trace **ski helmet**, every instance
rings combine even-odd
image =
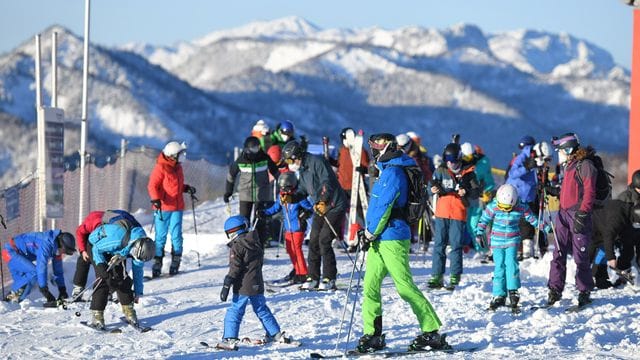
[[[343,140],[347,139],[348,136],[353,137],[355,137],[355,132],[353,128],[349,127],[346,127],[342,129],[340,133],[341,140]],[[347,134],[350,133],[350,135]]]
[[[141,237],[135,241],[131,247],[130,251],[130,255],[136,260],[144,262],[148,261],[154,258],[156,248],[154,240],[148,237]]]
[[[225,233],[229,239],[233,239],[239,235],[247,232],[249,227],[247,218],[241,215],[230,216],[225,222],[224,225],[224,229]]]
[[[291,139],[294,135],[294,133],[295,129],[293,123],[290,121],[286,120],[282,122],[281,122],[279,126],[279,130],[280,134],[289,136]]]
[[[461,152],[460,145],[455,143],[449,143],[444,149],[442,157],[444,163],[445,162],[449,162],[456,163],[460,161],[461,156]]]
[[[498,189],[496,194],[496,198],[497,206],[502,210],[507,211],[511,211],[513,207],[517,203],[518,199],[518,194],[516,189],[513,185],[509,184],[502,184]]]
[[[250,136],[245,139],[243,147],[245,152],[249,154],[257,154],[260,150],[260,142],[258,138],[253,136]]]
[[[280,175],[278,179],[278,185],[283,192],[293,192],[297,188],[297,184],[298,184],[297,178],[294,172],[285,172],[281,174]]]
[[[637,188],[635,189],[640,189],[640,170],[637,170],[633,173],[632,177],[632,181],[631,183],[632,187]]]
[[[373,157],[376,161],[390,149],[391,151],[396,150],[397,146],[396,138],[392,134],[386,133],[381,133],[377,134],[374,134],[369,137],[368,143],[370,147]]]
[[[421,139],[419,135],[413,131],[408,131],[406,134],[411,140],[418,144],[422,143],[421,142]]]
[[[534,138],[533,137],[529,135],[525,135],[520,139],[519,146],[520,149],[524,148],[526,146],[531,146],[535,144],[536,143]]]
[[[396,135],[396,141],[398,146],[402,151],[406,153],[408,152],[412,142],[411,138],[408,135],[404,134],[398,134],[400,135]]]
[[[170,141],[172,142],[167,143],[163,149],[162,151],[165,156],[178,158],[179,154],[187,149],[185,142],[179,143],[176,141]]]
[[[252,129],[252,134],[258,135],[259,134],[263,136],[267,134],[270,130],[268,125],[264,122],[265,121],[261,119],[256,122]]]
[[[545,162],[546,161],[550,161],[551,159],[551,154],[550,147],[548,143],[543,141],[534,145],[533,149],[535,154],[536,165],[539,166],[543,166]]]
[[[463,160],[468,161],[472,160],[474,152],[474,149],[472,144],[468,142],[466,142],[461,145],[461,155]]]
[[[554,138],[552,143],[558,150],[562,150],[567,155],[571,154],[579,148],[580,144],[578,136],[574,133],[566,133],[557,138]]]
[[[290,141],[283,146],[282,153],[282,158],[288,163],[293,163],[293,161],[299,159],[303,159],[304,153],[302,146],[296,141]]]
[[[57,235],[56,240],[57,240],[58,248],[63,250],[64,253],[68,255],[72,255],[75,251],[76,250],[75,245],[75,240],[74,236],[70,233],[66,232],[61,232],[61,233]]]

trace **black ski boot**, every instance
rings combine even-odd
[[[491,301],[489,307],[491,310],[495,310],[500,307],[505,305],[506,301],[506,298],[503,296],[496,296],[498,297],[494,297]]]
[[[509,294],[510,306],[512,309],[517,309],[519,300],[520,299],[519,294],[517,290],[509,290]]]
[[[547,305],[550,306],[551,306],[561,299],[562,295],[561,293],[554,289],[550,288],[548,294]]]
[[[581,307],[582,307],[591,303],[592,301],[590,297],[590,292],[588,291],[583,291],[585,292],[580,292],[578,296],[578,306]]]
[[[170,275],[174,275],[177,274],[180,266],[181,260],[181,255],[172,255],[172,261],[170,267],[169,273]]]
[[[415,338],[409,347],[409,351],[419,351],[442,350],[447,350],[452,348],[446,341],[446,334],[440,335],[436,329],[435,331],[429,332],[425,332]]]
[[[386,346],[385,338],[385,334],[381,334],[380,336],[374,335],[363,335],[360,339],[358,344],[356,348],[357,352],[362,353],[369,353],[381,350]]]
[[[159,277],[161,273],[163,257],[159,256],[155,256],[157,257],[154,257],[155,261],[152,267],[152,277]]]

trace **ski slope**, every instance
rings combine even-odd
[[[21,304],[0,303],[0,357],[7,359],[134,359],[213,359],[234,358],[257,359],[307,359],[311,352],[332,353],[336,347],[336,339],[346,299],[346,291],[319,293],[300,292],[293,286],[276,293],[266,293],[267,302],[284,331],[304,344],[295,349],[283,345],[245,346],[236,352],[223,352],[203,347],[199,343],[204,341],[212,345],[221,338],[225,312],[230,303],[219,301],[220,288],[227,271],[227,247],[222,225],[227,216],[221,201],[203,203],[196,209],[199,235],[194,235],[191,211],[184,213],[185,250],[181,274],[175,277],[146,282],[144,296],[136,307],[141,323],[155,328],[151,332],[139,333],[130,327],[123,327],[122,334],[105,334],[80,325],[80,320],[90,320],[89,303],[72,304],[68,310],[42,308],[43,301],[37,289]],[[486,311],[490,299],[492,265],[483,265],[474,254],[465,254],[462,284],[455,292],[428,291],[426,283],[430,273],[431,255],[416,254],[410,256],[416,282],[433,304],[443,323],[441,331],[447,333],[450,345],[461,348],[480,347],[476,352],[470,353],[416,355],[412,358],[519,359],[559,358],[578,359],[627,359],[640,357],[640,295],[627,288],[594,291],[594,305],[578,313],[567,313],[563,310],[576,302],[577,292],[572,284],[576,266],[569,264],[568,285],[560,304],[546,310],[530,311],[529,306],[543,303],[546,298],[546,282],[550,257],[539,260],[527,259],[521,265],[522,287],[521,291],[522,314],[514,316],[506,309],[492,312]],[[409,306],[399,298],[389,278],[383,284],[383,321],[389,349],[403,350],[420,331]],[[283,250],[269,248],[265,253],[264,279],[282,278],[292,267]],[[254,338],[263,336],[262,326],[249,308],[240,330],[240,335]],[[339,287],[347,287],[352,266],[345,254],[338,252]],[[362,334],[359,296],[352,328],[350,349]],[[105,312],[106,324],[119,324],[120,306],[110,302]],[[71,290],[76,256],[65,259],[64,265],[67,288]],[[139,211],[136,215],[149,231],[151,215]],[[343,349],[351,309],[350,301],[339,349]],[[201,254],[199,268],[195,249]],[[164,272],[169,271],[166,260]],[[146,272],[151,272],[148,262]]]

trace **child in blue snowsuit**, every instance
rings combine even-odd
[[[65,233],[60,230],[50,230],[43,232],[36,232],[20,234],[10,239],[4,246],[2,253],[3,259],[7,264],[13,278],[12,291],[6,299],[13,302],[19,302],[25,299],[31,292],[33,285],[37,283],[42,294],[47,300],[44,306],[56,307],[56,299],[50,292],[47,285],[48,278],[47,273],[49,260],[51,260],[55,279],[59,292],[58,301],[68,297],[64,277],[62,263],[62,253],[72,254],[75,250],[75,240],[71,234]]]
[[[486,207],[479,221],[476,233],[476,241],[486,248],[485,231],[489,223],[493,222],[491,230],[491,246],[495,265],[493,279],[493,298],[490,304],[490,309],[495,309],[500,306],[504,306],[508,291],[511,307],[516,309],[519,298],[518,290],[520,286],[519,266],[517,252],[521,241],[519,223],[522,217],[535,228],[539,225],[537,219],[526,204],[518,200],[518,193],[514,185],[504,184],[498,190],[496,196]]]
[[[233,287],[232,305],[227,311],[224,321],[224,329],[222,346],[235,349],[239,340],[239,328],[247,306],[250,302],[254,311],[266,331],[265,342],[275,341],[287,343],[291,340],[285,337],[271,311],[266,304],[262,271],[264,251],[255,231],[249,231],[248,221],[243,215],[234,215],[225,221],[224,228],[226,235],[231,241],[226,245],[230,247],[229,264],[229,271],[224,280],[224,284],[220,294],[221,301],[226,301],[231,287]]]

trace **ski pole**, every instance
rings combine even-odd
[[[324,216],[321,216],[325,221],[334,235],[337,241],[339,241],[342,245],[342,246],[345,250],[348,257],[351,262],[355,265],[355,261],[354,260],[349,253],[348,249],[344,241],[340,241],[339,237],[336,231],[326,216],[322,215]]]
[[[4,277],[3,266],[3,260],[1,254],[0,255],[0,280],[2,283],[2,299],[6,298],[5,297]],[[0,213],[0,222],[4,228],[4,229],[8,229],[7,228],[3,217]],[[1,253],[1,249],[0,251]]]
[[[554,243],[559,256],[562,256],[562,253],[560,249],[558,241],[554,223],[549,210],[548,211],[548,204],[546,204],[547,206],[545,206],[545,210],[547,214],[549,221],[554,237]]]
[[[97,277],[94,281],[89,287],[87,287],[75,296],[73,297],[69,300],[64,302],[63,307],[66,311],[66,305],[76,302],[79,299],[91,288],[92,289],[99,285],[98,283],[103,278]]]
[[[358,292],[360,288],[360,283],[362,278],[361,274],[362,268],[364,264],[365,258],[363,254],[360,266],[358,270],[358,279],[356,285],[356,291],[354,300],[352,306],[351,315],[349,324],[350,324],[345,345],[344,353],[346,354],[348,350],[348,345],[350,341],[350,337],[352,328],[352,326],[355,314],[355,309],[358,297]],[[358,246],[361,247],[361,245]]]
[[[278,244],[276,252],[276,258],[279,258],[279,251],[283,237],[283,232],[284,224],[282,220],[280,222],[280,227],[278,235]]]
[[[197,225],[195,211],[195,202],[198,201],[198,200],[192,192],[191,195],[192,214],[194,226],[194,230],[196,238],[196,242],[197,242],[198,236]],[[198,265],[199,268],[200,266],[200,255],[198,251],[196,250],[191,250],[196,253],[197,257]]]
[[[351,293],[352,289],[353,281],[355,272],[357,267],[356,263],[354,263],[350,276],[349,283],[345,300],[345,303],[343,307],[343,311],[341,319],[339,326],[338,333],[336,340],[336,344],[335,351],[337,352],[339,347],[341,334],[342,332],[342,327],[345,319],[347,307],[349,303],[349,297]],[[358,244],[357,250],[355,256],[356,260],[361,252],[361,248]]]
[[[288,207],[287,203],[284,203],[285,214],[285,218],[287,222],[289,231],[290,233],[292,229],[289,215],[288,210],[289,210]],[[286,236],[287,232],[285,231],[283,231],[284,235],[284,239],[286,245],[286,243]],[[281,246],[278,246],[278,251],[280,247]],[[290,240],[293,241],[293,239]],[[285,248],[286,246],[285,244]]]

